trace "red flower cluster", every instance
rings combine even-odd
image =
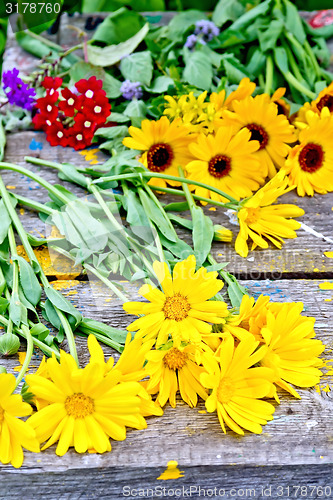
[[[111,112],[111,106],[102,87],[102,80],[97,80],[95,76],[91,76],[88,80],[82,79],[75,84],[77,92],[73,92],[67,88],[57,91],[64,81],[60,78],[45,77],[42,85],[46,91],[45,97],[39,98],[36,103],[37,113],[32,120],[36,129],[40,129],[45,131],[49,143],[53,146],[61,145],[65,147],[70,146],[76,150],[83,149],[91,144],[96,129],[104,125]]]

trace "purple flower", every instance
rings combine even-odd
[[[120,88],[120,90],[124,99],[130,100],[137,99],[141,99],[143,95],[142,87],[140,82],[130,82],[132,81],[126,79],[122,84]]]
[[[33,88],[29,88],[28,84],[26,84],[18,77],[19,71],[15,68],[3,73],[2,80],[2,86],[10,104],[13,104],[30,111],[33,107],[35,103],[36,92]]]
[[[198,40],[197,36],[193,34],[192,34],[188,36],[184,45],[184,47],[186,47],[190,50],[192,50],[195,46]]]
[[[200,20],[196,22],[195,26],[195,32],[194,30],[195,35],[202,35],[205,42],[209,42],[210,41],[215,37],[219,35],[220,31],[218,27],[211,21],[205,20]]]

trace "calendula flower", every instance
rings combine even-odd
[[[226,322],[222,330],[229,332],[237,339],[241,340],[245,339],[250,335],[254,336],[257,341],[263,341],[261,334],[262,327],[266,325],[266,320],[268,308],[268,305],[270,298],[267,296],[260,295],[256,302],[254,298],[249,296],[250,295],[245,294],[242,299],[238,314],[231,314],[226,318]]]
[[[322,90],[319,94],[317,98],[310,103],[306,102],[298,111],[296,115],[294,115],[294,124],[300,128],[302,128],[307,122],[306,118],[308,111],[312,111],[317,114],[320,114],[325,107],[328,108],[329,113],[333,114],[333,82]]]
[[[27,403],[23,402],[21,395],[17,394],[12,394],[15,388],[16,382],[14,375],[6,373],[0,373],[0,461],[4,464],[10,463],[16,468],[22,467],[23,459],[23,448],[35,452],[39,452],[39,446],[34,429],[27,423],[16,417],[24,417],[32,414],[32,407]]]
[[[278,197],[293,189],[293,186],[287,188],[288,180],[285,176],[284,172],[280,171],[275,177],[256,193],[242,204],[240,209],[237,214],[240,226],[240,230],[235,242],[235,248],[237,253],[243,257],[248,256],[248,250],[247,241],[250,237],[253,241],[251,251],[258,246],[261,248],[268,248],[268,244],[267,240],[271,241],[277,248],[281,248],[284,241],[283,238],[297,238],[295,230],[300,227],[300,223],[289,218],[298,217],[304,214],[304,210],[294,205],[290,204],[272,205]]]
[[[146,373],[144,369],[144,365],[146,361],[146,356],[155,341],[145,342],[140,338],[134,338],[132,341],[130,332],[126,339],[124,350],[115,366],[112,356],[106,361],[101,347],[94,335],[89,335],[88,340],[88,348],[90,355],[90,363],[99,363],[103,368],[105,376],[111,371],[114,370],[121,373],[120,382],[139,382],[146,377]],[[140,411],[143,416],[155,415],[160,416],[164,413],[159,405],[152,401],[146,390],[142,390],[138,396],[141,400],[140,407]]]
[[[187,93],[186,95],[176,96],[171,96],[167,95],[163,98],[169,103],[165,105],[165,109],[163,113],[163,114],[167,115],[170,119],[170,120],[181,117],[182,118],[184,114],[184,106],[186,105],[187,101]]]
[[[256,87],[255,83],[250,81],[250,79],[246,77],[241,80],[236,90],[230,93],[228,97],[226,97],[226,92],[224,89],[217,93],[213,92],[210,96],[210,101],[214,106],[216,111],[218,111],[226,109],[233,110],[233,105],[234,101],[240,101],[253,94]]]
[[[214,225],[214,241],[228,242],[232,242],[233,236],[233,235],[232,231],[228,229],[221,225]]]
[[[322,374],[318,367],[322,365],[322,361],[317,357],[324,351],[325,347],[320,340],[314,339],[315,335],[314,326],[315,318],[306,317],[300,316],[304,305],[301,303],[287,303],[283,304],[271,304],[267,313],[266,324],[261,330],[261,334],[268,348],[260,362],[262,366],[271,368],[275,374],[275,383],[299,399],[299,395],[290,384],[290,383],[300,387],[310,387],[317,384]]]
[[[132,126],[128,129],[131,136],[124,138],[123,143],[125,146],[142,151],[143,153],[139,160],[146,168],[152,172],[164,173],[168,175],[178,176],[178,166],[185,167],[191,157],[188,151],[188,145],[193,139],[188,133],[188,131],[182,124],[180,120],[174,120],[171,124],[166,116],[162,116],[159,120],[155,121],[147,120],[142,120],[141,129]],[[163,179],[151,178],[149,184],[162,187],[166,187],[166,181]],[[167,181],[172,185],[180,185],[177,181]]]
[[[222,430],[226,433],[225,425],[238,434],[244,434],[243,428],[258,434],[262,432],[262,425],[273,419],[274,406],[268,402],[260,399],[274,394],[274,373],[271,369],[264,367],[251,367],[261,361],[267,350],[266,345],[257,349],[259,343],[253,338],[249,338],[240,342],[236,348],[233,336],[227,334],[219,350],[219,357],[216,361],[212,373],[201,375],[201,381],[204,387],[211,389],[211,393],[205,403],[207,411],[211,413],[217,411],[219,420]]]
[[[264,179],[260,171],[260,164],[254,153],[259,149],[259,142],[251,140],[251,133],[246,129],[241,130],[234,136],[230,127],[220,127],[215,135],[217,136],[200,134],[196,142],[190,144],[189,149],[195,159],[187,164],[186,169],[188,179],[198,181],[219,189],[232,196],[238,200],[251,195],[253,191],[257,190]],[[203,197],[210,198],[215,201],[227,201],[226,198],[206,188],[197,186],[192,186],[192,190],[195,190],[195,194]]]
[[[203,266],[195,272],[196,262],[194,255],[190,255],[187,259],[176,264],[172,276],[166,263],[162,262],[154,262],[153,268],[163,291],[145,283],[138,292],[151,303],[133,302],[128,302],[123,305],[126,312],[137,315],[144,315],[126,327],[130,331],[138,331],[138,335],[148,339],[157,337],[156,346],[158,347],[166,343],[170,334],[175,347],[179,348],[182,342],[201,343],[202,335],[211,333],[211,323],[223,323],[223,318],[227,316],[227,306],[223,301],[209,300],[223,288],[223,283],[218,278],[217,272],[208,272]]]
[[[288,119],[290,112],[290,105],[283,99],[281,98],[285,95],[286,89],[287,88],[278,88],[273,94],[270,98],[269,100],[277,105],[278,109],[278,114],[280,114],[285,115]]]
[[[45,449],[57,442],[56,454],[62,456],[66,453],[69,447],[73,446],[78,453],[83,453],[89,449],[95,449],[99,454],[111,450],[110,437],[115,440],[124,440],[126,436],[126,426],[141,429],[147,428],[140,407],[143,387],[137,382],[121,382],[121,372],[115,370],[105,375],[105,370],[101,363],[90,363],[83,369],[78,368],[73,357],[61,350],[59,363],[55,357],[46,361],[50,380],[38,375],[26,375],[26,381],[31,391],[36,397],[47,401],[48,405],[30,417],[28,422],[36,431],[37,438],[41,444],[46,441],[42,449]]]
[[[176,407],[176,393],[179,391],[182,398],[191,408],[197,406],[198,395],[203,399],[207,399],[207,391],[202,385],[200,381],[200,375],[206,371],[198,362],[196,358],[196,352],[199,348],[189,344],[185,344],[178,347],[174,347],[172,341],[158,349],[147,352],[146,358],[148,361],[145,367],[146,373],[150,378],[145,387],[150,394],[158,394],[156,401],[162,406],[169,400],[171,407]]]
[[[323,194],[333,190],[333,149],[332,145],[333,125],[333,116],[327,107],[324,107],[319,115],[309,110],[306,115],[307,127],[302,129],[299,134],[299,140],[300,144],[294,147],[290,152],[285,164],[284,169],[288,175],[291,184],[296,186],[298,195],[303,196],[307,195],[312,196],[315,192]]]
[[[251,133],[251,139],[259,141],[260,146],[256,154],[261,163],[263,176],[273,177],[276,172],[276,168],[281,168],[290,149],[289,144],[295,142],[296,138],[293,126],[288,123],[287,117],[278,113],[278,109],[274,102],[267,102],[267,96],[263,94],[254,97],[250,96],[240,101],[233,101],[233,112],[226,110],[223,114],[226,124],[232,126],[234,133],[242,128],[247,128]]]

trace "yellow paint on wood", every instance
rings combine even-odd
[[[333,290],[333,282],[326,282],[319,284],[319,288],[322,290]]]
[[[178,462],[173,460],[169,461],[167,465],[167,469],[156,479],[159,480],[164,480],[177,479],[183,477],[184,477],[184,471],[180,471],[178,468]]]

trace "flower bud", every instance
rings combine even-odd
[[[5,367],[1,366],[0,367],[0,374],[5,373],[7,373],[7,371]]]
[[[20,342],[19,338],[15,334],[7,333],[0,336],[0,353],[6,356],[15,355],[20,347]]]
[[[233,235],[232,231],[220,225],[214,225],[214,240],[216,241],[231,242],[233,237]]]

